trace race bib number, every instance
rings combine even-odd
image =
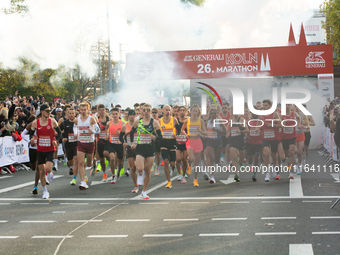
[[[88,133],[82,132],[84,133],[79,133],[79,142],[84,143],[88,143],[93,142],[92,137],[90,133]]]
[[[240,134],[240,132],[239,127],[231,127],[231,137],[239,136]]]
[[[198,125],[190,125],[189,128],[189,134],[192,135],[199,135],[200,133],[200,131],[199,133],[200,129]]]
[[[34,143],[37,144],[38,138],[39,137],[35,136],[32,138],[34,139]]]
[[[142,144],[150,144],[152,142],[151,138],[151,134],[149,133],[141,133],[139,137],[139,143]]]
[[[74,133],[69,133],[68,136],[68,142],[76,142],[75,138],[74,137]]]
[[[113,144],[121,144],[120,139],[119,141],[119,136],[117,135],[112,135],[111,137],[111,141],[109,141]]]
[[[130,135],[127,135],[127,143],[130,147],[131,146],[131,142]],[[133,141],[136,145],[137,141],[137,134],[135,131],[134,136],[134,141]]]
[[[105,131],[101,131],[99,134],[99,139],[101,140],[105,140],[106,136],[106,131],[104,130]]]
[[[173,137],[173,129],[162,129],[163,134],[163,138],[166,139],[172,139]]]
[[[294,128],[292,127],[288,128],[283,128],[283,133],[286,134],[293,134],[294,130]]]
[[[271,131],[264,131],[264,139],[276,138],[275,137],[275,131],[273,130],[269,130]]]
[[[217,139],[217,132],[216,132],[209,128],[207,131],[207,138],[213,139]]]
[[[258,130],[254,129],[250,129],[249,132],[250,130],[249,135],[254,137],[255,136],[259,136],[260,134],[260,132]]]
[[[47,136],[40,136],[39,139],[39,146],[43,147],[47,147],[51,146],[51,138]]]
[[[182,144],[186,143],[187,139],[185,135],[178,135],[176,139],[176,140],[178,144]]]

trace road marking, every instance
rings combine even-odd
[[[235,182],[234,177],[232,174],[230,174],[227,180],[220,180],[223,184],[227,185],[231,183],[234,183]]]
[[[239,233],[214,233],[212,234],[209,233],[205,234],[199,234],[199,236],[204,237],[212,237],[227,236],[239,236]]]
[[[11,191],[25,187],[29,186],[34,185],[34,181],[29,182],[25,183],[22,184],[9,187],[8,188],[0,189],[0,193],[4,193],[10,191]],[[64,176],[62,175],[55,175],[54,178],[55,179],[62,177]]]
[[[92,181],[90,185],[91,186],[99,185],[107,183],[110,184],[111,179],[112,181],[112,175],[110,178],[109,176],[105,182],[101,180],[102,181]]]
[[[100,203],[100,205],[111,205],[115,204],[113,205],[122,204],[120,205],[126,204],[130,204],[128,203]]]
[[[339,173],[331,173],[331,175],[335,181],[333,182],[338,183],[340,182],[339,177]]]
[[[180,202],[180,204],[207,204],[210,202]]]
[[[69,220],[66,222],[73,223],[77,223],[92,222],[102,222],[102,220]]]
[[[261,217],[261,220],[278,220],[283,219],[281,220],[288,219],[296,219],[296,217]]]
[[[304,202],[333,202],[329,200],[325,200],[323,201],[301,201]]]
[[[162,188],[160,187],[165,187],[165,184],[166,186],[168,182],[166,181],[163,182],[155,186],[150,189],[149,189],[145,192],[148,194],[152,192],[157,189]],[[136,197],[129,199],[132,200],[141,200],[142,198],[142,196],[141,195],[137,195]],[[169,180],[173,181],[178,178],[178,175],[174,177]]]
[[[151,220],[149,219],[120,219],[116,220],[116,222],[147,222]]]
[[[30,238],[41,239],[45,239],[43,238],[52,239],[60,239],[67,238],[71,238],[74,236],[33,236]]]
[[[163,219],[163,221],[197,221],[200,219],[196,218],[197,219],[191,218],[193,219]]]
[[[0,179],[4,179],[14,177],[12,176],[1,176]]]
[[[86,238],[123,238],[128,237],[128,235],[90,235]]]
[[[4,223],[8,222],[8,220],[0,220],[0,223]]]
[[[294,176],[294,179],[289,179],[289,196],[292,197],[303,197],[303,193],[301,179],[301,175],[298,175]]]
[[[312,244],[289,244],[289,255],[314,255]]]
[[[0,236],[0,239],[15,239],[19,237],[20,236]]]
[[[292,201],[261,201],[261,203],[289,203]]]
[[[55,223],[58,221],[19,221],[19,223]]]
[[[87,205],[90,203],[60,203],[60,205]]]
[[[143,237],[181,237],[184,235],[182,234],[147,234],[143,235]]]
[[[247,204],[250,202],[248,201],[235,201],[233,202],[221,202],[219,203],[233,204]]]
[[[311,217],[309,218],[311,219],[340,219],[340,216],[313,216]]]
[[[323,232],[312,232],[312,234],[340,234],[340,232],[338,231],[327,231]]]
[[[141,202],[138,204],[148,204],[151,205],[149,204],[156,205],[160,205],[169,204],[169,202]]]
[[[10,203],[0,203],[0,205],[10,205]]]
[[[259,236],[262,235],[296,235],[296,232],[264,232],[260,233],[256,233],[254,234]]]
[[[66,211],[53,211],[52,213],[58,214],[59,213],[66,213]]]
[[[48,205],[51,203],[20,203],[23,205]]]
[[[213,218],[211,219],[217,221],[228,220],[232,221],[241,220],[247,220],[247,218]]]

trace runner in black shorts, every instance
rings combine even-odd
[[[153,143],[155,144],[156,158],[156,163],[154,163],[154,166],[152,171],[155,171],[154,175],[157,176],[159,176],[159,167],[161,163],[161,151],[160,142],[161,141],[157,140]],[[157,108],[153,108],[152,111],[152,118],[155,120],[159,121],[158,114],[158,110]]]
[[[186,141],[187,141],[186,137],[186,133],[182,134],[180,134],[185,120],[186,120],[187,108],[184,106],[180,106],[178,109],[179,115],[178,122],[178,126],[176,127],[177,131],[176,146],[176,166],[179,176],[176,181],[182,181],[180,182],[184,184],[187,183],[187,182],[185,178],[187,167],[188,166],[187,161],[188,153],[187,155]],[[181,164],[182,162],[182,173],[180,172]],[[184,131],[187,132],[187,130]]]

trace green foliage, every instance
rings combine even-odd
[[[179,0],[183,3],[189,4],[188,3],[201,7],[204,5],[205,1],[206,0]]]
[[[29,10],[28,9],[27,5],[25,5],[25,0],[11,0],[10,4],[10,8],[3,8],[2,11],[6,14],[18,14],[25,13]]]
[[[340,53],[340,1],[338,0],[327,0],[329,1],[324,1],[324,2],[320,7],[320,12],[326,15],[326,21],[322,23],[322,29],[323,27],[326,31],[327,41],[328,44],[332,44],[333,46],[333,50],[336,54],[337,56],[335,60],[334,59],[334,64],[339,65],[340,63],[340,57],[339,59]]]

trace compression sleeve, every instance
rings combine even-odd
[[[28,134],[28,130],[26,129],[25,128],[21,135],[24,140],[29,143],[30,142],[29,138],[28,140],[26,135]]]
[[[134,134],[137,130],[134,126],[133,127],[130,132],[130,141],[133,142],[134,140]]]
[[[156,134],[157,134],[156,140],[160,141],[163,140],[162,134],[160,129],[158,130],[156,130]]]
[[[55,129],[58,134],[56,138],[56,140],[59,140],[61,138],[62,134],[59,126],[58,125]]]
[[[119,139],[121,143],[124,143],[124,140],[125,132],[120,132]]]
[[[181,127],[179,123],[178,122],[175,126],[177,133],[175,134],[179,135],[181,131]]]

